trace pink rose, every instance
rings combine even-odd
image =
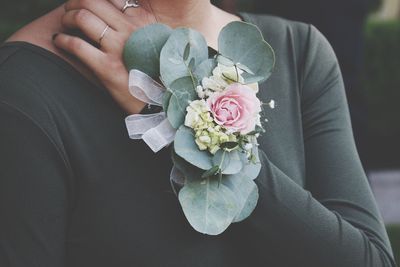
[[[238,83],[230,84],[224,91],[214,93],[207,99],[207,103],[213,115],[215,122],[229,130],[236,132],[238,131],[244,135],[254,130],[258,119],[257,115],[261,112],[261,104],[253,89],[245,85]]]

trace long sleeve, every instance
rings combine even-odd
[[[310,24],[301,77],[301,104],[303,127],[305,156],[306,188],[301,187],[276,166],[268,157],[268,148],[264,146],[261,160],[263,167],[259,176],[256,180],[260,193],[260,198],[256,208],[251,216],[250,223],[266,240],[271,239],[284,251],[283,255],[298,263],[298,266],[369,267],[392,267],[396,266],[385,228],[355,147],[341,72],[335,55],[330,45],[322,34]]]
[[[29,115],[4,101],[0,101],[0,247],[0,266],[17,267],[58,267],[65,266],[65,242],[67,215],[67,187],[68,171],[64,160],[57,147],[43,128],[34,121]]]

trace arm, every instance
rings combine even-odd
[[[0,219],[0,266],[19,267],[41,266],[46,267],[58,267],[65,266],[65,241],[67,222],[67,202],[69,170],[58,149],[49,137],[27,114],[0,100]]]
[[[302,112],[306,165],[306,190],[301,187],[271,162],[266,154],[261,155],[263,167],[256,181],[260,191],[260,198],[257,206],[251,217],[251,224],[262,235],[282,245],[288,257],[294,257],[300,266],[381,267],[396,267],[390,244],[373,196],[358,156],[353,138],[344,88],[339,66],[332,48],[319,31],[310,25],[307,49],[305,55],[302,78]]]

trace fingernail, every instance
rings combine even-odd
[[[58,33],[56,33],[52,35],[52,39],[54,42],[55,39],[58,35]]]

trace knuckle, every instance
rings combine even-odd
[[[85,8],[91,9],[90,8],[94,3],[94,1],[92,0],[79,0],[79,3],[80,7]]]
[[[77,24],[80,25],[86,24],[90,17],[90,12],[88,10],[84,9],[81,9],[75,12],[74,18]]]

